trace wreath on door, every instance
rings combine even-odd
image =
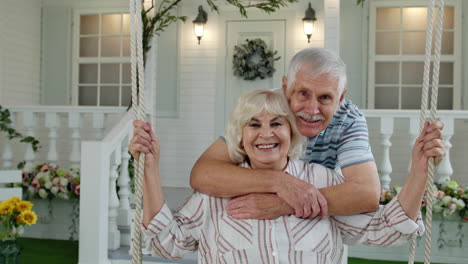
[[[245,80],[254,80],[258,77],[264,79],[272,76],[275,71],[274,62],[280,59],[280,56],[276,57],[277,51],[271,51],[263,40],[258,38],[252,40],[246,39],[245,43],[234,47],[233,63],[234,75],[242,78]]]

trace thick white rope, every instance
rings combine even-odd
[[[140,0],[130,0],[130,24],[131,46],[131,59],[132,93],[132,100],[133,120],[146,120],[146,110],[144,96],[144,71],[143,60],[142,37],[142,25],[141,12],[142,8]],[[134,175],[135,189],[135,199],[136,207],[134,221],[132,243],[132,264],[142,264],[142,232],[141,228],[142,218],[142,198],[143,196],[142,185],[144,170],[144,163],[145,157],[144,153],[140,153],[139,158],[135,163],[135,171]]]
[[[442,30],[443,22],[444,0],[439,0],[437,6],[438,9],[437,24],[435,32],[436,36],[435,42],[432,83],[431,92],[431,99],[430,120],[432,124],[436,119],[437,104],[440,64]],[[420,131],[423,129],[426,118],[426,112],[428,108],[428,97],[429,83],[432,42],[433,24],[434,0],[431,0],[428,10],[428,17],[426,35],[425,58],[423,84],[421,103],[420,122],[419,121]],[[425,246],[425,251],[424,264],[430,264],[431,250],[432,218],[432,202],[435,192],[435,188],[433,184],[434,178],[434,159],[430,158],[428,166],[428,176],[426,184],[426,193],[425,197],[426,205],[426,223]],[[410,245],[409,264],[413,264],[415,255],[416,239],[412,238]]]

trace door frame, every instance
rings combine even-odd
[[[220,12],[218,19],[218,35],[217,62],[217,72],[215,104],[215,137],[224,135],[225,111],[225,98],[226,80],[225,76],[226,66],[227,54],[226,50],[227,44],[227,22],[275,20],[281,21],[285,21],[285,70],[286,72],[289,66],[289,62],[294,54],[294,37],[296,22],[296,14],[295,10],[274,12],[274,16],[258,11],[249,12],[249,16],[256,19],[245,19],[236,11],[230,11]],[[281,84],[280,83],[276,86],[280,88]]]

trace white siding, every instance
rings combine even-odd
[[[1,38],[0,45],[0,103],[12,105],[34,105],[39,104],[40,94],[40,62],[41,40],[41,1],[15,0],[2,0],[0,3],[0,14],[1,18],[0,29]]]

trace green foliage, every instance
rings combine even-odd
[[[27,143],[31,144],[34,151],[35,152],[37,152],[41,146],[40,147],[40,142],[35,138],[31,136],[24,136],[13,128],[12,129],[12,124],[11,115],[9,110],[0,106],[0,131],[2,131],[6,133],[9,140],[15,139],[19,139],[20,142]],[[24,162],[22,162],[17,166],[21,166],[22,163],[24,167]]]
[[[265,12],[269,14],[278,10],[282,7],[286,7],[288,3],[294,3],[298,1],[299,0],[268,0],[256,3],[243,4],[240,0],[224,0],[227,2],[231,5],[236,6],[239,10],[240,14],[244,17],[247,18],[247,13],[246,9],[251,8],[256,8]],[[207,0],[207,4],[211,7],[211,9],[219,13],[219,9],[217,5],[214,3],[216,0]]]
[[[361,7],[363,7],[365,2],[365,0],[356,0],[356,5],[361,5]]]

